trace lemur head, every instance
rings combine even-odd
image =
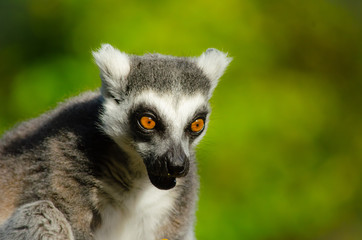
[[[186,58],[167,56],[156,54],[149,54],[142,56],[128,55],[105,43],[97,52],[92,53],[99,68],[102,81],[101,93],[104,99],[104,110],[101,117],[103,131],[113,139],[127,153],[141,160],[146,167],[149,178],[153,185],[160,189],[171,189],[176,185],[176,178],[185,176],[188,172],[190,161],[190,157],[193,153],[193,149],[206,132],[210,110],[208,101],[220,77],[231,60],[226,54],[215,49],[209,49],[200,56],[193,58]]]

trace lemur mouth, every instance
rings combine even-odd
[[[171,176],[157,176],[150,173],[148,173],[149,177],[150,180],[153,185],[158,188],[162,190],[167,190],[171,189],[176,186],[176,178]]]
[[[187,156],[183,152],[179,153],[179,152],[174,153],[174,151],[170,151],[160,157],[152,158],[152,157],[143,159],[146,166],[149,178],[152,184],[159,189],[164,190],[168,190],[174,188],[176,185],[176,178],[184,177],[188,174],[189,168],[189,160]]]

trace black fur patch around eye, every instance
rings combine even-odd
[[[152,140],[152,137],[156,134],[160,135],[164,134],[165,130],[165,126],[156,111],[150,107],[141,106],[133,110],[131,110],[129,121],[131,128],[131,134],[135,140],[148,142]],[[156,123],[155,127],[152,129],[146,129],[140,124],[140,120],[143,116],[147,116],[152,118]]]
[[[204,123],[206,126],[206,120],[208,113],[208,112],[204,110],[205,111],[201,111],[195,114],[191,121],[190,120],[186,126],[185,131],[186,133],[192,140],[199,136],[205,129],[205,126],[203,128],[201,131],[197,132],[193,132],[191,129],[191,127],[192,123],[198,119],[202,119],[204,122]]]

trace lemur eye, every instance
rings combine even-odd
[[[144,116],[142,117],[141,117],[140,121],[139,121],[142,126],[143,127],[148,130],[152,130],[156,126],[156,122],[149,116]]]
[[[201,132],[204,128],[204,120],[200,118],[196,120],[191,124],[191,131],[195,133]]]

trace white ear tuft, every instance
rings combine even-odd
[[[120,91],[125,85],[125,79],[130,71],[130,63],[128,55],[111,46],[110,44],[102,44],[100,49],[97,51],[93,51],[92,53],[95,61],[100,70],[101,80],[102,78],[102,88],[107,88],[107,91]]]
[[[216,87],[217,83],[217,81],[223,74],[226,68],[232,60],[232,58],[228,57],[227,54],[216,49],[210,48],[209,47],[202,55],[196,59],[196,62],[198,66],[206,75],[211,81],[211,84],[212,90]]]

